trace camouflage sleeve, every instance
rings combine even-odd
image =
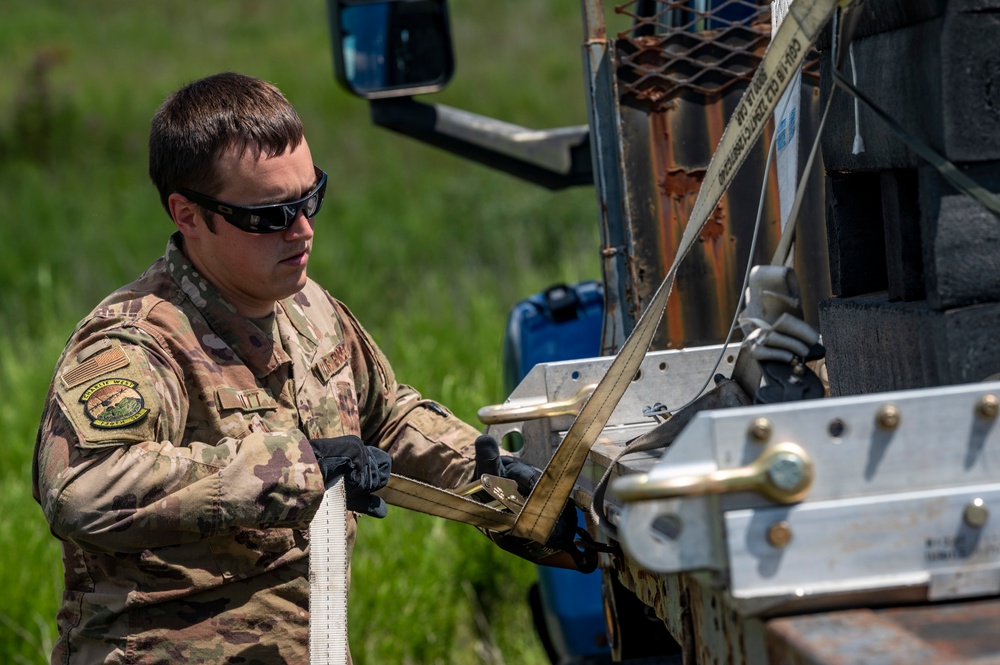
[[[38,435],[35,473],[38,498],[54,534],[89,551],[132,552],[189,542],[243,528],[306,527],[321,500],[323,485],[308,441],[299,431],[268,433],[250,428],[215,441],[179,443],[184,435],[189,402],[179,372],[153,342],[134,334],[112,339],[112,347],[103,353],[118,355],[126,363],[107,373],[76,383],[73,363],[63,364],[51,390]]]
[[[358,398],[363,440],[370,445],[375,445],[391,453],[394,473],[445,488],[457,487],[471,480],[474,470],[474,440],[480,433],[436,402],[422,397],[418,391],[408,385],[397,383],[392,368],[374,341],[347,309],[338,303],[342,321],[344,338],[351,350],[351,360]]]

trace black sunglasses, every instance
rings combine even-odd
[[[284,231],[293,224],[300,211],[304,211],[306,217],[312,219],[319,211],[323,203],[327,181],[327,174],[318,167],[314,167],[319,182],[311,192],[301,199],[280,203],[256,206],[239,206],[223,202],[191,190],[180,188],[179,192],[190,200],[221,216],[229,223],[246,232],[262,234]]]

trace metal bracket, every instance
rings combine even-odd
[[[626,502],[618,527],[624,549],[641,566],[663,574],[715,569],[724,573],[728,593],[743,613],[754,614],[801,604],[819,607],[835,606],[838,598],[876,592],[880,602],[912,597],[918,588],[920,599],[933,600],[1000,593],[1000,520],[990,519],[990,511],[1000,505],[1000,428],[995,427],[1000,409],[1000,382],[967,385],[703,412],[698,414],[645,476],[622,476],[610,489]]]

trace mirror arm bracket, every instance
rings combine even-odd
[[[532,130],[444,105],[419,102],[409,97],[370,100],[371,117],[374,124],[394,131],[549,189],[556,190],[572,186],[593,184],[589,128],[585,125],[547,130]]]

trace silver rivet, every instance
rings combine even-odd
[[[964,510],[964,520],[968,526],[975,528],[980,528],[984,526],[989,518],[989,511],[984,502],[981,498],[976,498],[967,504]]]
[[[888,431],[894,430],[899,426],[901,418],[900,410],[894,404],[886,404],[880,408],[876,416],[876,422],[879,428]]]

